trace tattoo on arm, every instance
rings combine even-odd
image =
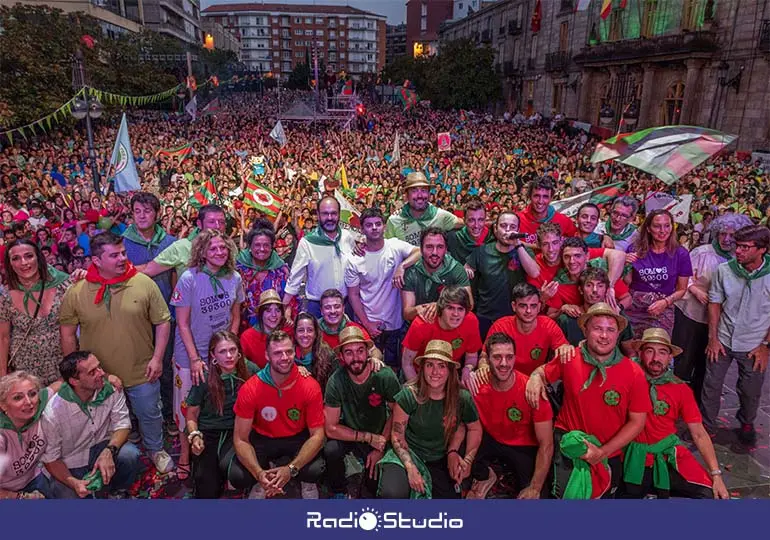
[[[394,451],[405,467],[412,464],[411,456],[404,436],[406,423],[404,422],[394,422],[393,426],[392,443]]]

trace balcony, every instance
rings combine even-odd
[[[516,36],[521,34],[523,30],[521,22],[517,20],[513,20],[508,22],[508,34],[512,36]]]
[[[684,57],[701,54],[711,54],[719,48],[714,31],[708,30],[645,38],[634,39],[605,43],[584,48],[574,59],[578,65],[608,63],[617,64],[635,60],[642,61],[648,61],[656,57]]]
[[[570,63],[571,55],[569,51],[559,51],[546,54],[545,72],[566,71]]]
[[[489,30],[483,30],[481,34],[481,42],[484,43],[490,43],[492,40],[491,31]]]
[[[160,33],[164,33],[171,36],[186,42],[191,43],[197,41],[195,36],[191,36],[187,34],[185,30],[166,22],[158,24],[158,29]]]
[[[766,19],[762,21],[759,39],[758,48],[761,52],[770,53],[770,19]]]

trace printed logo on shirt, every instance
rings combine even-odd
[[[12,466],[15,476],[21,476],[27,472],[32,467],[36,466],[38,462],[38,456],[41,455],[46,445],[46,441],[37,434],[34,434],[30,440],[27,446],[25,454],[18,459],[12,462]]]
[[[382,403],[382,396],[379,394],[374,392],[370,394],[369,393],[368,399],[369,405],[373,407],[379,407]]]
[[[522,419],[522,415],[521,411],[517,408],[516,407],[512,407],[507,410],[507,414],[508,418],[511,422],[517,422],[521,420]]]
[[[179,302],[182,300],[182,296],[180,292],[179,292],[176,288],[173,293],[171,298],[171,302]]]
[[[274,421],[278,415],[277,411],[273,406],[264,407],[261,411],[261,416],[265,421],[270,422]]]
[[[610,406],[617,406],[620,402],[621,397],[620,393],[615,390],[608,390],[604,393],[603,398],[605,403]]]
[[[670,406],[666,401],[662,400],[658,400],[655,404],[654,409],[654,414],[657,416],[663,416],[667,414],[670,408]]]
[[[668,267],[655,267],[653,268],[644,268],[637,270],[642,280],[648,283],[659,281],[667,281],[669,278]]]
[[[462,346],[463,342],[464,342],[462,338],[457,338],[451,341],[451,343],[453,350],[457,350]]]
[[[295,422],[299,420],[301,415],[300,410],[294,407],[289,409],[288,408],[287,415],[290,420],[295,421]]]
[[[224,292],[217,294],[208,296],[200,299],[199,304],[201,313],[211,313],[222,309],[229,308],[232,303],[229,292]]]
[[[531,350],[530,355],[531,359],[534,360],[538,360],[540,357],[542,353],[542,349],[540,347],[536,347]]]

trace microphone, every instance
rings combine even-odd
[[[528,237],[528,234],[524,233],[512,233],[507,235],[506,234],[506,239],[510,240],[519,239],[524,239]]]

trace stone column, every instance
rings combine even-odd
[[[585,69],[582,73],[578,88],[579,92],[578,101],[578,112],[577,116],[579,121],[591,123],[590,112],[592,96],[594,92],[593,85],[595,77],[593,71],[589,69]]]
[[[654,124],[653,113],[654,115],[654,106],[652,100],[654,89],[656,64],[643,64],[643,73],[642,92],[640,100],[639,116],[637,129],[643,129],[649,127]]]
[[[700,73],[705,61],[698,59],[691,59],[686,61],[687,72],[685,82],[685,91],[680,118],[680,124],[687,125],[691,123],[691,112],[697,98],[697,87]]]

